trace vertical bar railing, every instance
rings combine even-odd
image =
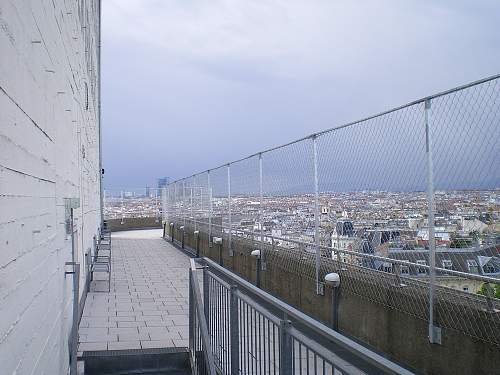
[[[439,326],[437,328],[434,324],[435,282],[436,284],[435,257],[435,218],[434,214],[435,210],[434,193],[433,159],[432,156],[432,143],[430,127],[430,118],[429,114],[431,106],[431,100],[427,99],[424,103],[424,119],[426,142],[427,186],[428,210],[428,231],[429,253],[429,334],[429,342],[439,344],[441,343]]]
[[[228,200],[228,211],[229,229],[228,242],[229,256],[233,256],[232,241],[232,216],[231,195],[231,165],[230,162],[227,166],[227,178]]]
[[[316,293],[321,295],[320,290],[319,272],[320,266],[320,244],[319,221],[319,195],[318,172],[317,142],[317,137],[316,135],[312,137],[313,147],[313,157],[314,179],[314,203],[315,239],[316,254],[315,255],[315,266],[316,288]]]
[[[198,279],[196,275],[196,266],[192,258],[189,273],[189,303],[190,301],[189,310],[190,314],[189,319],[189,347],[192,366],[196,372],[200,367],[205,371],[202,371],[203,374],[214,375],[216,374],[212,349],[206,316],[204,311],[210,299],[202,299]],[[203,362],[198,364],[199,351],[203,358]],[[197,343],[201,344],[201,348],[197,348]]]

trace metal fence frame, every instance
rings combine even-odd
[[[316,293],[321,294],[323,280],[320,276],[322,258],[321,254],[322,250],[333,250],[320,244],[319,227],[318,149],[317,140],[321,137],[328,134],[411,107],[421,106],[423,121],[422,125],[425,129],[425,156],[427,207],[428,223],[434,223],[435,201],[433,143],[431,138],[433,122],[430,112],[433,101],[460,91],[499,80],[500,75],[495,75],[462,86],[420,99],[404,105],[352,122],[325,130],[282,145],[268,149],[203,172],[175,181],[168,185],[165,191],[164,207],[163,212],[168,221],[181,218],[185,227],[187,222],[191,222],[199,228],[203,225],[208,224],[209,239],[214,236],[214,229],[218,229],[218,234],[222,236],[227,235],[229,254],[233,256],[233,238],[236,234],[233,227],[232,218],[233,211],[232,202],[234,198],[231,194],[231,167],[236,164],[254,158],[258,160],[259,189],[255,197],[260,200],[259,216],[261,223],[260,231],[246,231],[238,229],[238,232],[259,239],[263,248],[265,238],[280,240],[295,243],[304,246],[315,246],[315,269]],[[311,156],[313,166],[314,206],[314,242],[312,243],[264,234],[262,227],[263,175],[262,159],[264,154],[299,143],[300,142],[311,142]],[[402,266],[417,266],[425,270],[428,274],[428,335],[431,343],[440,343],[440,328],[435,325],[436,274],[462,277],[468,279],[484,282],[489,288],[489,284],[500,284],[500,279],[481,275],[467,273],[436,267],[436,242],[434,232],[434,225],[428,225],[429,259],[429,265],[424,265],[371,254],[366,254],[340,249],[334,250],[339,254],[346,254],[365,259],[378,260],[398,266],[393,269],[398,269]],[[211,179],[213,172],[227,169],[227,199],[229,223],[217,224],[213,222],[214,211],[213,207],[214,199]],[[208,215],[207,221],[200,221],[195,218],[192,211],[193,206],[191,201],[191,213],[187,214],[186,189],[190,190],[192,200],[194,186],[189,187],[189,181],[198,179],[202,175],[206,175],[206,192],[205,197],[208,201],[207,211]],[[265,251],[260,264],[263,271],[266,267]],[[178,196],[177,185],[182,184],[182,197]],[[178,206],[173,209],[172,201],[181,202]],[[491,295],[486,297],[491,303]],[[200,200],[203,207],[203,195]]]
[[[203,269],[203,299],[213,357],[217,373],[224,374],[339,374],[365,374],[371,371],[387,374],[413,374],[411,372],[327,327],[301,312],[265,292],[207,258],[201,258],[196,261]],[[330,348],[327,343],[331,343],[342,352],[347,351],[351,360],[347,360]]]

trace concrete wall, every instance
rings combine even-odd
[[[65,198],[78,198],[81,206],[74,211],[75,258],[81,265],[80,289],[83,293],[85,283],[84,254],[91,250],[100,222],[100,210],[98,60],[99,6],[98,0],[74,1],[52,1],[0,0],[0,374],[65,374],[68,368],[68,342],[72,311],[72,276],[64,276],[64,263],[72,260],[71,236],[66,233],[65,221],[68,217],[65,202]]]
[[[162,228],[162,223],[161,218],[151,217],[144,217],[140,218],[134,218],[114,219],[110,219],[106,220],[107,225],[107,229],[113,232],[118,231],[123,231],[137,229],[158,228]]]
[[[341,285],[339,303],[339,330],[344,334],[362,342],[376,351],[386,355],[393,360],[414,369],[417,373],[430,374],[494,374],[500,367],[500,347],[472,336],[478,336],[499,342],[500,322],[498,314],[484,312],[482,297],[471,295],[469,303],[460,304],[460,298],[452,297],[449,302],[437,299],[436,318],[442,329],[443,340],[442,345],[430,344],[427,337],[427,288],[416,283],[405,288],[396,287],[393,282],[385,282],[376,271],[350,269],[342,272],[334,261],[322,270],[322,274],[333,271],[341,273]],[[328,325],[332,323],[332,290],[327,287],[323,296],[315,294],[314,257],[306,258],[266,248],[267,269],[261,273],[261,288]],[[251,282],[256,283],[256,260],[249,255],[256,246],[251,241],[233,236],[234,257],[230,257],[227,245],[227,238],[223,241],[222,252],[217,245],[209,246],[206,228],[197,227],[200,231],[199,254],[218,261],[221,253],[224,266]],[[185,227],[184,243],[186,247],[197,249],[193,228],[188,223]],[[182,238],[181,221],[174,228],[174,238],[180,242]],[[436,296],[448,296],[439,289]],[[167,236],[172,234],[167,226]]]

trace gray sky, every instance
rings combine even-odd
[[[106,188],[137,187],[155,184],[157,176],[180,178],[300,137],[393,107],[429,94],[500,72],[500,3],[496,1],[333,1],[292,0],[280,1],[211,0],[201,1],[177,0],[103,0],[103,153]]]

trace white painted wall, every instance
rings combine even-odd
[[[80,291],[84,289],[85,279],[84,252],[92,247],[92,240],[100,224],[100,205],[98,79],[99,0],[0,0],[0,374],[64,374],[68,372],[68,343],[72,312],[72,278],[64,275],[64,263],[71,260],[71,239],[66,235],[64,198],[79,198],[81,206],[75,212],[75,228],[78,232],[78,261],[81,265]]]

